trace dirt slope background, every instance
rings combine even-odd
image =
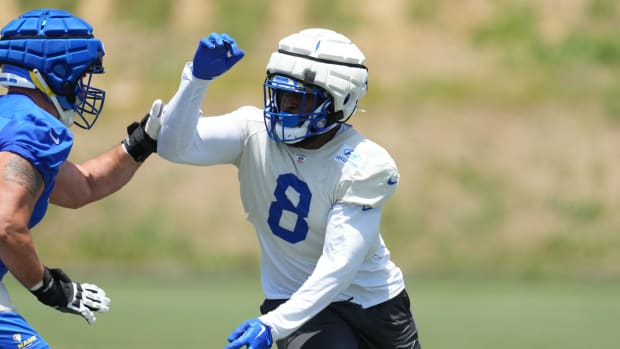
[[[370,73],[370,89],[351,123],[389,150],[397,161],[403,177],[397,193],[385,209],[383,234],[397,263],[408,273],[506,275],[521,277],[559,276],[614,279],[620,277],[620,85],[620,47],[619,8],[613,0],[494,1],[490,0],[291,1],[277,0],[262,3],[248,0],[222,1],[177,0],[137,1],[4,1],[0,19],[3,24],[27,8],[51,5],[71,10],[90,22],[106,46],[106,75],[97,78],[97,85],[108,90],[105,113],[92,131],[73,130],[77,139],[71,159],[78,162],[121,141],[125,126],[145,113],[154,98],[169,99],[175,92],[183,63],[192,57],[198,39],[214,31],[231,33],[246,51],[245,59],[211,86],[203,106],[206,114],[217,115],[244,104],[261,105],[265,63],[280,38],[305,27],[328,27],[348,35],[365,52]],[[152,156],[128,186],[114,196],[76,211],[51,208],[49,218],[34,230],[41,252],[51,263],[170,268],[254,270],[259,256],[256,240],[240,206],[235,170],[231,167],[196,168],[174,165]]]

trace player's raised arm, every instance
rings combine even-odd
[[[202,141],[210,137],[200,132],[210,132],[209,127],[197,127],[201,113],[200,107],[210,82],[230,69],[244,57],[244,51],[239,48],[235,40],[227,34],[212,33],[209,37],[200,39],[192,61],[184,66],[180,85],[176,93],[166,106],[161,121],[162,125],[158,141],[158,154],[169,161],[184,163],[200,163],[200,155],[205,153],[206,144]],[[215,130],[216,133],[227,135],[231,134],[230,129],[225,125],[221,125],[222,131]]]

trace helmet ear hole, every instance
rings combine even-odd
[[[74,104],[76,99],[76,93],[74,85],[69,82],[64,82],[62,86],[62,96],[65,96],[70,103]]]
[[[61,62],[56,62],[52,67],[49,73],[58,76],[59,79],[66,79],[69,75],[69,68],[65,63]]]

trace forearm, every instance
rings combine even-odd
[[[86,173],[90,173],[88,184],[92,191],[92,195],[89,202],[98,200],[115,192],[129,182],[138,169],[143,164],[132,159],[123,149],[119,144],[109,151],[99,156],[80,165]]]
[[[309,279],[292,297],[273,311],[259,317],[261,321],[272,329],[272,335],[275,340],[283,338],[287,336],[312,318],[331,303],[340,294],[348,287],[353,276],[347,271],[331,269],[328,273],[319,275],[319,273],[313,274],[313,278]]]
[[[125,185],[133,176],[142,163],[135,160],[119,145],[97,157],[78,165],[67,161],[61,166],[55,187],[50,198],[50,202],[57,205],[70,208],[77,208],[98,200],[115,192]]]
[[[0,152],[0,257],[3,263],[16,279],[26,287],[30,288],[41,280],[43,273],[43,267],[38,257],[31,235],[28,224],[33,214],[34,208],[44,189],[44,181],[39,171],[36,170],[32,163],[18,155],[8,152]]]
[[[196,126],[201,114],[200,107],[210,81],[199,79],[193,76],[190,63],[187,63],[183,70],[181,82],[177,91],[173,97],[166,106],[161,120],[162,125],[158,140],[158,154],[169,161],[182,162],[183,156],[186,152],[185,149],[189,147],[199,136],[196,131]]]
[[[380,209],[366,211],[362,211],[360,206],[347,204],[334,207],[329,215],[323,252],[316,265],[313,272],[299,289],[294,293],[290,299],[271,312],[258,318],[271,328],[274,340],[282,338],[288,335],[305,323],[335,300],[349,288],[365,259],[372,254],[378,240],[380,215]]]
[[[26,288],[30,288],[40,282],[43,276],[43,265],[40,261],[28,229],[24,228],[19,229],[15,228],[9,228],[0,233],[0,256],[4,264],[14,277]]]

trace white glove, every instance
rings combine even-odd
[[[153,102],[145,127],[145,131],[153,140],[157,140],[160,128],[161,128],[161,116],[163,115],[164,105],[163,101],[160,99],[158,99]]]
[[[60,269],[49,269],[45,267],[43,279],[38,287],[30,290],[36,297],[39,301],[60,311],[79,315],[86,319],[89,324],[95,323],[96,318],[93,312],[105,312],[109,311],[110,300],[102,289],[95,285],[87,283],[82,284],[74,282]]]
[[[138,162],[142,162],[152,154],[157,151],[157,139],[161,125],[161,118],[164,108],[163,100],[158,99],[153,102],[150,112],[144,116],[140,122],[135,121],[128,125],[127,130],[128,135],[122,142],[124,150]]]
[[[105,312],[109,311],[110,300],[106,295],[104,290],[93,284],[85,283],[81,284],[73,282],[73,299],[64,307],[55,307],[60,311],[69,313],[78,314],[85,318],[88,323],[92,324],[96,322],[96,318],[93,312]]]

